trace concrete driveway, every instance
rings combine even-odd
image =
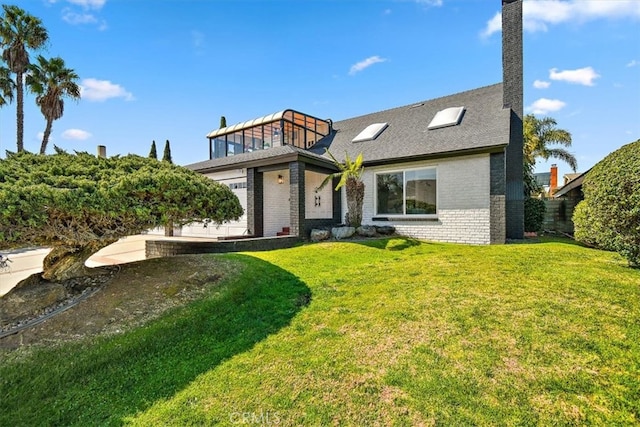
[[[10,251],[3,251],[2,254],[8,256],[12,262],[10,264],[10,271],[4,272],[0,272],[0,297],[8,292],[20,281],[35,273],[41,272],[43,260],[50,250],[47,248],[34,248],[32,249],[21,249]],[[164,236],[152,235],[136,235],[123,238],[109,246],[102,249],[91,257],[85,264],[89,267],[94,267],[132,262],[145,259],[145,241],[149,239],[164,239]]]

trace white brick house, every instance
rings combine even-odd
[[[413,162],[400,165],[380,166],[365,169],[363,180],[366,188],[363,213],[363,223],[383,226],[391,222],[399,234],[425,240],[480,244],[491,244],[490,233],[491,216],[490,210],[489,155],[474,155],[456,159],[443,159],[435,161]],[[386,218],[384,222],[376,219],[381,215],[376,213],[376,184],[376,177],[383,173],[403,170],[408,171],[434,168],[437,173],[437,213],[432,218],[418,215],[414,218]]]
[[[522,0],[503,0],[503,82],[436,99],[423,101],[334,123],[292,110],[287,110],[213,131],[208,136],[210,148],[209,160],[186,166],[232,187],[247,212],[239,222],[206,231],[196,225],[183,229],[183,235],[231,235],[274,236],[287,232],[308,239],[311,228],[341,224],[346,214],[345,195],[335,192],[330,185],[318,192],[317,188],[326,176],[337,170],[327,155],[327,149],[340,160],[363,153],[365,173],[362,178],[365,185],[363,223],[373,225],[393,225],[399,234],[427,240],[479,244],[504,243],[507,238],[522,238],[524,231],[523,219],[522,146]]]

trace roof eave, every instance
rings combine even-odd
[[[476,148],[444,152],[432,153],[427,153],[419,155],[415,155],[368,161],[364,160],[363,164],[365,166],[376,166],[399,163],[405,163],[409,162],[439,159],[449,158],[479,154],[487,154],[503,152],[508,144],[499,145],[488,147]]]
[[[227,164],[218,166],[205,166],[201,168],[195,168],[191,170],[204,174],[216,172],[221,172],[235,169],[248,168],[256,168],[283,164],[287,164],[291,162],[303,160],[306,163],[337,171],[337,167],[329,159],[325,159],[317,155],[308,155],[303,152],[292,152],[268,158],[241,160],[237,162]]]

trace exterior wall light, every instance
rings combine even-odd
[[[277,180],[278,184],[282,184],[284,183],[284,179],[282,175],[278,175]]]

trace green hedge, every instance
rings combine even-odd
[[[574,213],[575,236],[577,240],[605,249],[618,252],[627,259],[630,265],[636,267],[640,266],[640,140],[628,144],[613,152],[598,163],[586,174],[583,184],[584,200],[579,203]]]
[[[537,232],[541,230],[543,225],[546,208],[544,201],[537,198],[526,198],[524,204],[524,226],[526,232]]]

